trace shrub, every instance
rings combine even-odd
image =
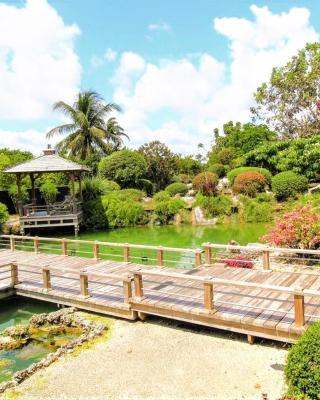
[[[104,191],[105,193],[113,191],[120,190],[120,185],[114,181],[109,180],[105,180],[103,181]]]
[[[299,398],[303,397],[306,399],[310,399],[315,400],[319,399],[320,387],[320,322],[316,322],[310,326],[298,340],[296,344],[292,346],[289,351],[285,368],[285,374],[289,395],[299,396]]]
[[[258,193],[256,192],[261,192],[264,188],[266,184],[266,181],[263,175],[257,172],[251,171],[241,173],[237,176],[234,182],[233,189],[235,193],[238,193],[253,197]]]
[[[314,212],[309,205],[302,207],[297,207],[292,211],[282,216],[277,219],[275,225],[270,232],[263,236],[261,239],[273,246],[308,249],[318,249],[320,246],[320,215]]]
[[[231,215],[232,201],[228,196],[221,195],[216,197],[212,196],[204,196],[198,193],[196,200],[195,205],[200,206],[203,211],[207,217],[214,217],[222,215]]]
[[[0,231],[2,228],[4,223],[9,219],[9,214],[6,205],[2,203],[0,203]]]
[[[191,183],[192,181],[192,176],[187,174],[177,174],[179,175],[175,175],[172,180],[174,181],[172,182],[181,182],[185,184]]]
[[[10,198],[11,198],[15,208],[16,212],[18,212],[18,189],[16,184],[12,184],[14,185],[11,185],[8,191],[9,193]],[[28,201],[29,199],[29,194],[26,186],[25,185],[21,185],[21,201],[24,203]]]
[[[220,178],[224,177],[226,175],[227,171],[227,167],[225,165],[218,163],[214,163],[216,164],[213,164],[208,167],[208,171],[213,173],[217,175]]]
[[[133,189],[129,189],[116,192],[112,192],[109,194],[102,196],[102,204],[104,208],[108,223],[109,227],[121,227],[130,226],[138,224],[143,221],[144,214],[144,210],[143,205],[138,202],[139,199],[142,192]]]
[[[308,186],[308,182],[307,178],[301,175],[295,173],[291,171],[285,171],[287,172],[282,172],[276,175],[272,179],[272,190],[278,200],[286,200],[291,197],[295,196],[297,193],[301,193],[305,191]]]
[[[225,260],[224,261],[225,266],[239,268],[249,268],[249,269],[253,268],[254,264],[254,262],[249,258],[244,256],[238,255],[234,255]]]
[[[151,196],[153,192],[153,184],[150,180],[146,179],[140,179],[137,184],[137,187],[148,195]]]
[[[173,183],[167,186],[165,190],[170,196],[174,196],[177,194],[185,195],[188,191],[188,188],[186,184],[179,182],[175,182],[177,183]]]
[[[246,202],[244,206],[244,217],[245,221],[250,223],[259,222],[268,222],[272,220],[272,207],[270,203],[251,200],[251,201]]]
[[[40,192],[46,204],[50,204],[54,203],[57,197],[58,193],[58,189],[56,185],[52,181],[48,180],[47,181],[43,183],[40,187]]]
[[[81,225],[87,230],[93,230],[106,229],[108,226],[108,222],[103,205],[102,206],[101,198],[97,198],[93,200],[84,201],[82,208],[83,212],[83,216]]]
[[[106,181],[103,179],[99,177],[87,177],[83,179],[82,184],[82,190],[83,200],[86,201],[94,200],[103,194],[106,193],[105,185]],[[77,188],[77,192],[81,191],[80,190],[79,185]]]
[[[171,198],[168,200],[164,200],[157,203],[155,207],[155,214],[158,220],[163,224],[167,224],[180,210],[184,208],[185,204],[186,203],[182,200],[177,198]]]
[[[125,150],[118,151],[113,153],[109,156],[102,159],[99,163],[98,170],[99,168],[99,174],[104,178],[116,181],[122,188],[129,187],[136,187],[140,179],[141,179],[145,176],[147,169],[147,165],[145,160],[143,156],[138,152],[125,149]]]
[[[257,172],[261,174],[265,177],[266,182],[271,185],[271,178],[272,178],[271,174],[268,170],[264,168],[254,167],[240,167],[238,168],[232,169],[227,175],[229,181],[231,186],[232,186],[235,180],[238,175],[244,172]]]
[[[192,183],[195,190],[205,195],[211,195],[215,194],[217,190],[218,180],[218,176],[215,174],[211,172],[203,172],[199,174],[194,178]]]
[[[153,198],[156,202],[158,202],[165,201],[170,199],[170,196],[168,192],[164,191],[159,191],[161,192],[156,193]]]

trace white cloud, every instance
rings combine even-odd
[[[156,31],[169,32],[172,30],[170,25],[168,23],[164,22],[160,22],[158,23],[152,23],[148,25],[148,30],[152,31]]]
[[[104,57],[106,60],[112,62],[110,61],[115,61],[117,57],[117,52],[112,49],[113,48],[108,48],[105,53],[104,56]]]
[[[283,64],[308,42],[317,41],[320,37],[310,24],[308,10],[304,8],[292,8],[286,13],[274,14],[266,7],[259,7],[252,5],[250,9],[253,15],[253,20],[241,18],[216,18],[213,23],[214,29],[228,39],[231,56],[231,62],[228,67],[209,54],[196,54],[180,60],[161,60],[157,63],[149,63],[139,55],[134,53],[123,53],[113,81],[115,85],[114,100],[122,105],[125,111],[119,118],[134,144],[138,145],[146,141],[154,139],[162,140],[174,146],[175,150],[185,152],[194,152],[196,144],[200,142],[208,143],[212,138],[212,129],[229,120],[249,121],[250,115],[249,107],[253,104],[253,92],[261,82],[269,78],[272,68]]]
[[[0,3],[0,114],[1,119],[33,119],[50,117],[52,104],[56,101],[62,99],[66,101],[73,99],[75,92],[79,89],[81,68],[78,57],[74,49],[74,43],[76,36],[81,32],[75,24],[67,26],[52,6],[45,0],[27,0],[23,8]]]

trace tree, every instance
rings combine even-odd
[[[318,108],[319,104],[320,86],[320,43],[309,43],[293,57],[285,66],[273,69],[269,83],[264,83],[259,87],[254,95],[258,106],[252,108],[253,117],[268,124],[273,129],[279,133],[282,139],[288,139],[311,136],[318,133],[320,129],[320,117]]]
[[[140,179],[144,178],[146,174],[147,170],[147,164],[143,156],[136,151],[125,149],[113,153],[109,156],[106,157],[101,160],[98,167],[99,173],[102,177],[116,182],[123,188],[138,187]]]
[[[185,157],[180,156],[176,156],[176,160],[177,172],[179,174],[185,174],[193,176],[197,174],[201,171],[202,167],[201,163],[197,160],[195,159],[191,156],[183,156]]]
[[[92,157],[93,154],[97,153],[110,154],[110,147],[115,146],[117,150],[121,146],[124,137],[128,138],[123,129],[113,116],[106,121],[107,116],[112,112],[117,111],[121,111],[120,107],[114,103],[109,103],[105,104],[103,100],[96,92],[90,91],[79,92],[76,100],[72,106],[62,101],[60,101],[54,104],[54,110],[60,111],[70,118],[71,122],[56,127],[47,133],[47,137],[50,138],[55,135],[67,134],[67,136],[56,145],[57,149],[69,156],[82,160]]]
[[[17,181],[15,175],[3,173],[2,171],[5,169],[28,160],[32,159],[33,157],[32,153],[26,151],[14,150],[10,150],[6,148],[2,148],[4,149],[0,149],[0,189],[9,189],[9,187]],[[23,180],[24,183],[28,181],[28,177]]]
[[[238,122],[235,123],[231,121],[223,125],[223,135],[220,135],[218,128],[214,130],[214,144],[209,154],[209,164],[215,163],[230,164],[233,158],[242,156],[256,148],[256,146],[276,139],[277,137],[276,132],[270,131],[267,126],[262,124],[258,125],[251,123],[242,124]]]
[[[175,156],[167,146],[159,141],[152,141],[152,142],[142,145],[138,150],[144,157],[147,163],[147,178],[151,180],[156,186],[158,190],[165,188],[171,180],[176,171],[176,167]]]

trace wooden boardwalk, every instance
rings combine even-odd
[[[133,320],[139,318],[143,319],[150,314],[246,334],[251,341],[255,336],[289,342],[293,342],[312,321],[320,320],[320,275],[314,274],[268,271],[240,268],[223,267],[219,265],[188,269],[180,269],[141,265],[130,262],[120,262],[54,254],[5,249],[0,252],[0,293],[13,286],[17,295],[34,298]]]

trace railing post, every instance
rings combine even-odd
[[[80,274],[80,288],[81,296],[86,298],[89,297],[88,284],[88,276],[84,274]]]
[[[98,260],[99,258],[99,245],[96,241],[93,245],[93,251],[94,259]]]
[[[46,268],[46,267],[42,269],[43,281],[43,288],[46,292],[47,291],[51,290],[51,277],[49,268]]]
[[[294,307],[295,325],[298,327],[303,327],[305,323],[304,302],[304,296],[302,291],[300,291],[294,294]]]
[[[125,243],[124,246],[124,262],[129,262],[130,256],[130,248],[128,243]]]
[[[211,265],[212,263],[212,248],[210,247],[210,243],[206,243],[205,246],[205,254],[206,264]]]
[[[35,237],[33,240],[34,244],[34,251],[35,253],[39,253],[39,237]]]
[[[10,237],[10,249],[11,251],[15,251],[15,239],[12,234]]]
[[[139,300],[142,300],[144,297],[143,287],[142,274],[138,273],[134,273],[134,282],[135,294],[135,298]]]
[[[132,277],[128,276],[123,281],[124,302],[125,304],[129,304],[132,297]]]
[[[262,259],[263,266],[263,270],[270,270],[270,254],[269,250],[263,250]]]
[[[211,280],[208,280],[204,281],[204,307],[206,311],[211,312],[212,312],[214,308],[213,291],[213,283]]]
[[[11,285],[13,286],[19,283],[18,278],[18,265],[15,263],[11,263]]]
[[[164,251],[162,247],[163,246],[159,246],[157,250],[157,265],[159,266],[163,266],[164,264]]]
[[[62,249],[61,248],[62,252],[62,255],[67,256],[68,254],[67,241],[64,237],[61,241],[61,245]]]
[[[200,267],[201,265],[201,255],[202,251],[201,249],[197,249],[195,253],[195,267]]]

